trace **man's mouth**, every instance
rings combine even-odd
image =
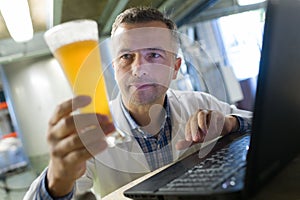
[[[149,88],[153,87],[157,84],[153,83],[132,83],[134,84],[130,84],[130,86],[136,88],[138,90],[145,90]]]

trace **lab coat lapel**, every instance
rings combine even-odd
[[[114,147],[109,148],[101,154],[100,154],[102,161],[116,169],[124,171],[128,171],[135,173],[145,172],[149,172],[149,166],[144,154],[140,146],[133,136],[127,120],[124,115],[122,111],[121,104],[121,95],[118,95],[116,99],[111,102],[112,111],[115,120],[118,124],[117,125],[121,130],[126,132],[126,133],[130,134],[131,140],[127,142],[123,142],[122,144],[119,144]]]
[[[170,90],[169,89],[167,94],[169,101],[171,113],[172,129],[172,141],[173,161],[179,160],[180,156],[185,152],[176,149],[176,145],[178,141],[183,140],[185,137],[184,133],[185,129],[185,126],[188,115],[184,107],[185,106],[185,102],[179,102],[179,100],[174,91]]]
[[[176,91],[169,89],[167,95],[168,93],[168,97],[170,105],[171,112],[172,128],[172,145],[173,157],[173,161],[177,161],[196,151],[200,149],[201,145],[200,143],[196,145],[192,145],[192,146],[182,150],[177,150],[176,148],[176,144],[180,141],[185,139],[185,126],[187,121],[192,113],[195,109],[195,104],[191,101],[187,100],[187,98],[181,98],[181,97]]]

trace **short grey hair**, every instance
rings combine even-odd
[[[179,45],[179,37],[176,24],[171,19],[166,16],[161,12],[158,9],[149,7],[134,7],[125,10],[117,16],[112,26],[111,36],[113,36],[115,33],[117,29],[122,23],[126,23],[131,24],[149,22],[154,21],[158,21],[162,22],[166,25],[168,29],[170,29],[174,38],[175,46],[176,51],[178,51]]]

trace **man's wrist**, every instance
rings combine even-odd
[[[44,180],[43,182],[45,190],[49,196],[50,197],[53,199],[58,200],[68,200],[72,198],[74,193],[74,186],[71,186],[69,189],[63,188],[59,186],[55,186],[49,187],[48,178],[48,169],[47,172],[45,174]],[[61,190],[58,192],[54,192],[53,188],[58,188]],[[53,189],[50,189],[51,188]]]
[[[231,115],[231,120],[232,124],[231,122],[232,125],[231,132],[238,132],[240,129],[240,124],[239,120],[237,116]]]
[[[246,118],[244,118],[240,116],[236,115],[231,115],[237,119],[238,127],[239,128],[235,131],[233,132],[245,132],[250,131],[252,127],[251,124],[251,120]]]

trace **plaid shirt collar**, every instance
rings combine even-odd
[[[132,130],[137,130],[145,135],[142,136],[147,137],[152,137],[152,135],[147,135],[149,134],[145,133],[141,130],[141,126],[139,126],[136,122],[131,116],[128,110],[124,105],[123,101],[121,99],[121,104],[122,112],[124,113],[125,117],[128,122],[131,129]],[[163,106],[166,112],[165,121],[166,122],[168,123],[172,121],[171,120],[170,104],[167,95],[165,98],[164,104]],[[163,126],[165,126],[166,123],[165,122]],[[167,124],[170,126],[171,126],[171,124]]]
[[[150,170],[154,170],[165,165],[170,163],[173,161],[172,148],[170,144],[172,138],[171,134],[172,128],[171,123],[169,102],[167,96],[166,96],[164,104],[164,109],[166,110],[166,114],[165,121],[158,132],[157,136],[153,136],[152,134],[148,134],[144,132],[141,128],[130,115],[129,112],[122,103],[121,105],[124,114],[131,128],[131,132],[139,144],[144,153],[150,168]]]

